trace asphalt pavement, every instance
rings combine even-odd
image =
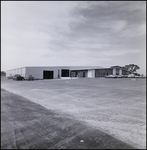
[[[67,118],[43,107],[42,106],[31,101],[23,97],[9,92],[1,88],[1,149],[134,149],[134,147],[123,142],[99,130],[93,129],[95,128],[90,127],[82,122],[75,120],[71,118]]]

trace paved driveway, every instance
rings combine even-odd
[[[66,118],[75,119],[79,121],[84,121],[85,126],[87,124],[110,135],[135,147],[140,148],[146,148],[146,79],[139,79],[133,80],[129,78],[118,78],[114,79],[102,78],[88,79],[84,79],[70,80],[49,80],[27,81],[16,81],[4,79],[1,83],[1,87],[11,92],[22,96],[50,110],[52,110],[61,115],[66,113]]]
[[[52,148],[53,149],[69,148],[84,149],[82,148],[88,149],[92,148],[99,149],[128,149],[134,148],[133,147],[125,143],[114,138],[109,135],[98,130],[96,130],[89,126],[84,125],[82,122],[72,119],[66,117],[66,116],[58,114],[45,108],[38,104],[34,103],[27,99],[18,95],[14,94],[2,89],[1,92],[1,149],[48,149]]]

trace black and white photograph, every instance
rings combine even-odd
[[[146,1],[1,1],[1,149],[146,149]]]

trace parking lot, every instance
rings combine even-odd
[[[66,116],[62,115],[50,110],[46,109],[38,104],[32,102],[25,98],[2,89],[1,94],[2,92],[1,107],[2,105],[1,116],[1,149],[63,149],[74,149],[89,149],[93,148],[98,149],[134,149],[134,147],[123,142],[99,130],[97,130],[89,126],[87,126],[83,123],[79,121],[72,119],[66,117]]]
[[[50,110],[57,112],[59,118],[64,114],[64,118],[73,119],[80,121],[86,125],[98,130],[102,131],[118,139],[135,147],[140,148],[146,148],[146,79],[135,79],[133,80],[129,78],[120,79],[118,78],[114,79],[102,78],[97,78],[95,79],[75,79],[59,80],[61,79],[53,80],[48,80],[26,81],[15,81],[6,79],[2,79],[1,87],[11,92],[22,96]]]

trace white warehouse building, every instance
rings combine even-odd
[[[27,77],[31,75],[35,79],[55,79],[69,77],[78,77],[76,76],[83,77],[87,77],[91,78],[95,77],[95,68],[103,68],[101,67],[84,67],[70,66],[48,67],[44,67],[40,66],[42,67],[26,67],[18,68],[6,71],[6,76],[14,76],[15,74],[19,74],[24,77]]]
[[[6,76],[14,76],[15,74],[19,74],[22,76],[28,78],[26,77],[31,76],[35,78],[33,79],[55,79],[71,77],[91,78],[99,77],[103,77],[106,75],[112,75],[110,74],[117,75],[124,75],[129,73],[121,67],[117,66],[115,67],[105,68],[98,66],[62,66],[56,67],[58,66],[48,67],[44,67],[40,66],[42,67],[26,67],[18,68],[6,71]]]

